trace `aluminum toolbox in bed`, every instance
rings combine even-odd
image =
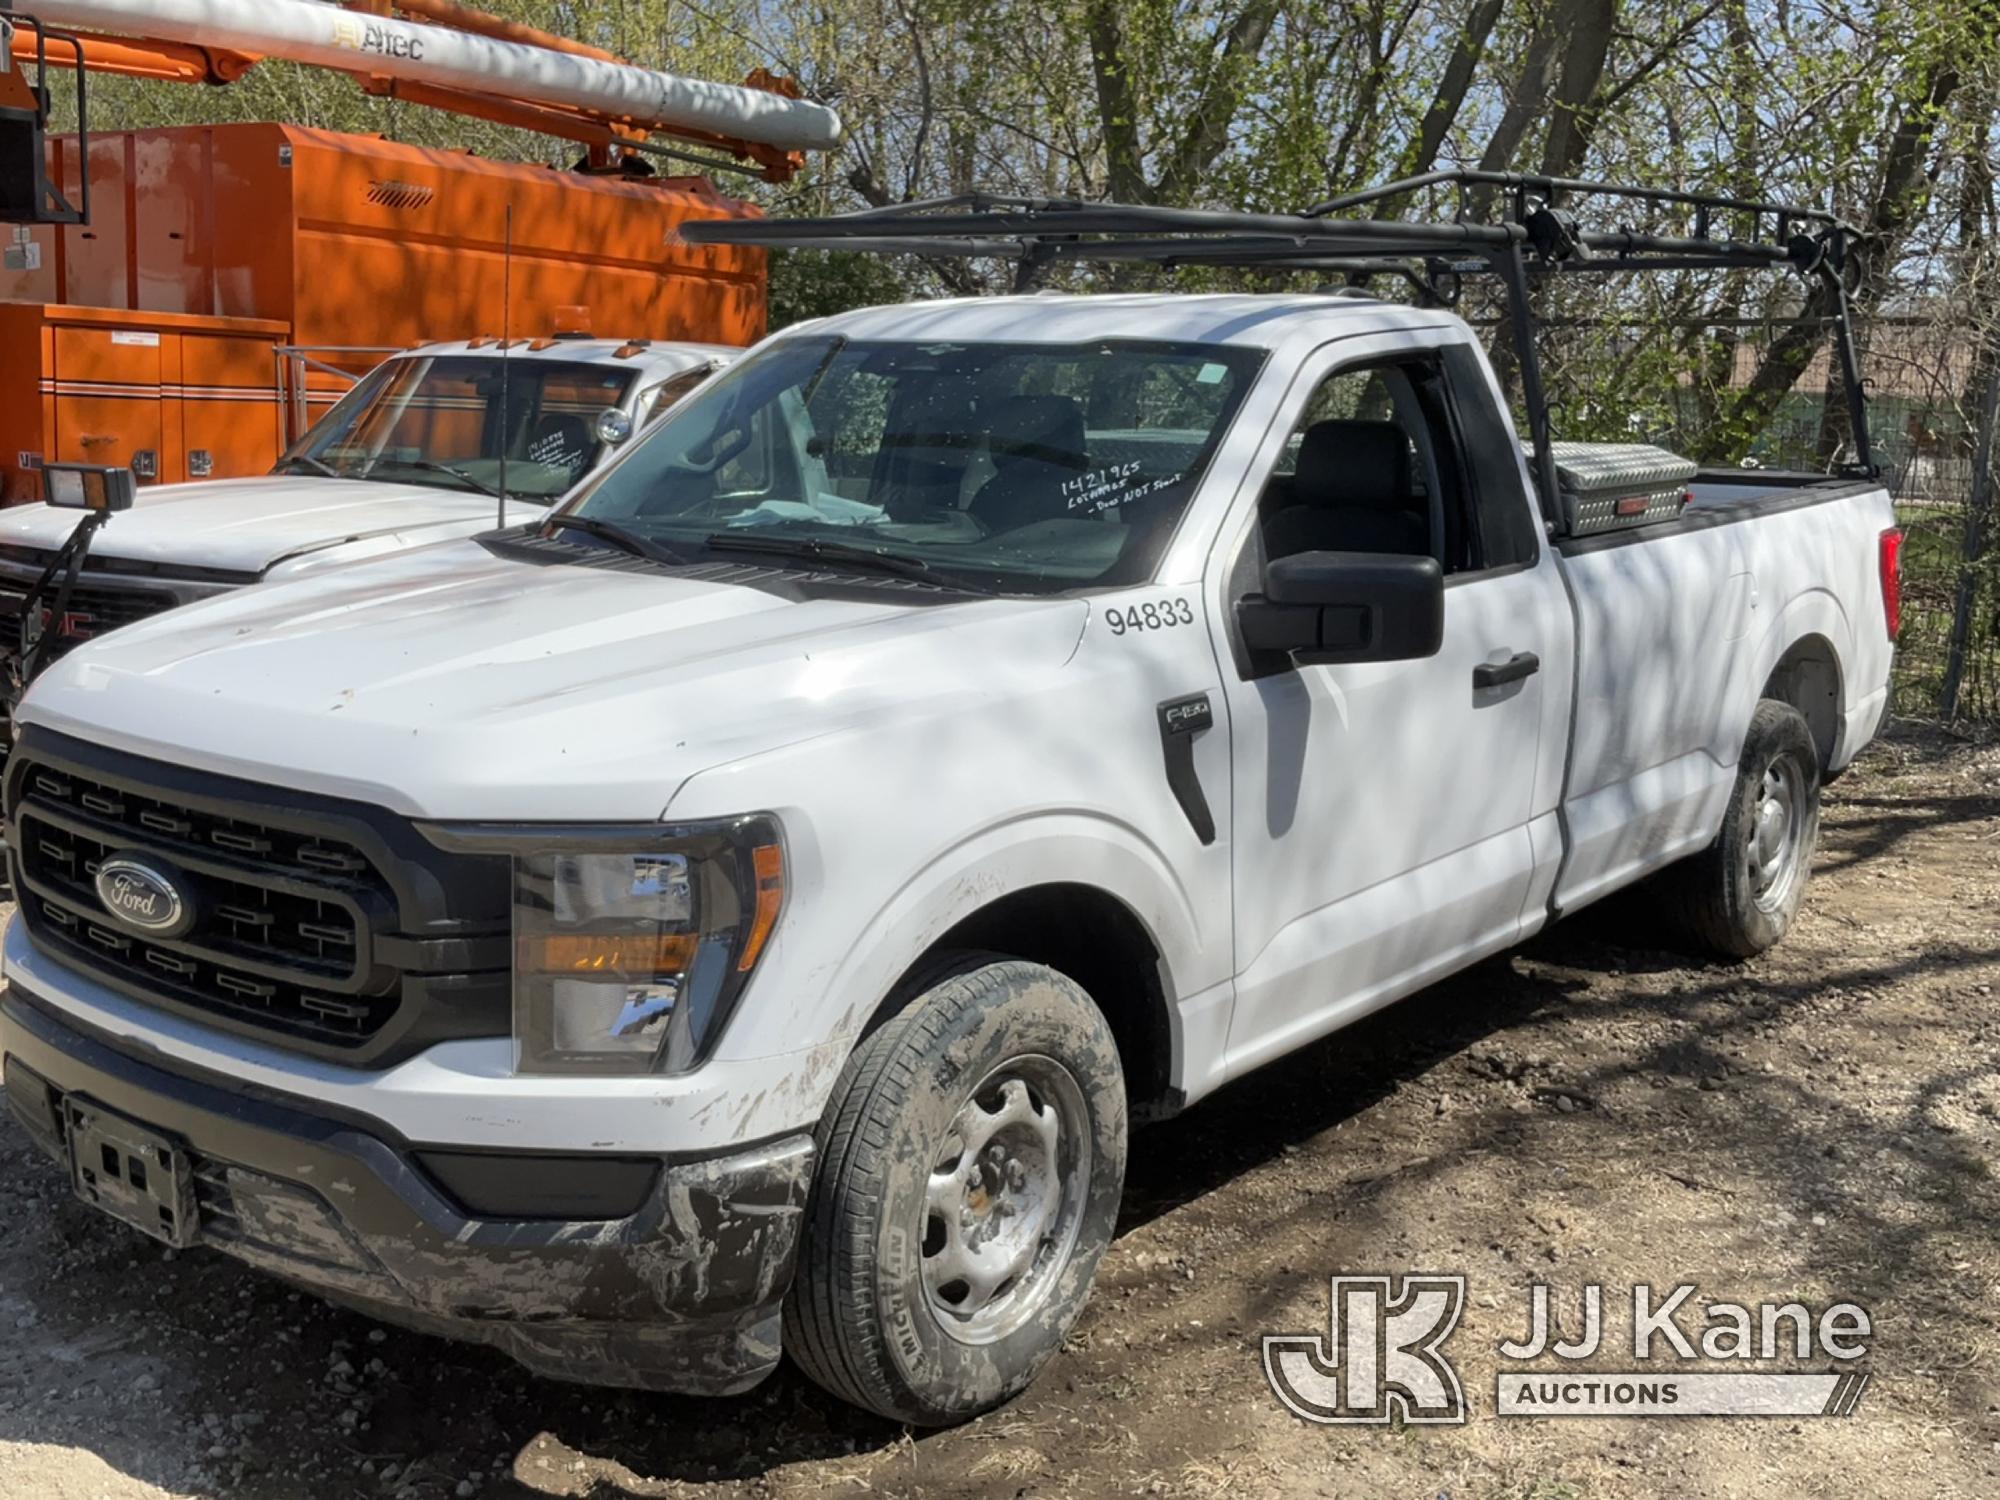
[[[1697,474],[1697,463],[1654,445],[1557,441],[1551,445],[1563,508],[1566,535],[1582,536],[1654,523],[1678,517],[1689,496],[1688,486]]]

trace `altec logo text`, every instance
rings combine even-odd
[[[1773,1369],[1768,1365],[1863,1360],[1873,1325],[1866,1311],[1852,1302],[1835,1303],[1816,1313],[1798,1301],[1700,1304],[1693,1284],[1660,1291],[1644,1283],[1630,1289],[1629,1341],[1608,1339],[1604,1288],[1587,1284],[1574,1304],[1582,1314],[1577,1338],[1559,1337],[1551,1287],[1530,1287],[1526,1334],[1498,1345],[1497,1411],[1508,1416],[1759,1415],[1848,1415],[1856,1408],[1870,1376],[1864,1371]],[[1328,1332],[1269,1335],[1263,1339],[1263,1367],[1274,1394],[1296,1416],[1318,1423],[1459,1424],[1468,1417],[1461,1377],[1444,1350],[1465,1306],[1466,1280],[1460,1276],[1414,1273],[1403,1276],[1336,1276],[1331,1278]],[[1643,1369],[1581,1370],[1573,1362],[1617,1356],[1623,1346]],[[1682,1361],[1733,1362],[1734,1369],[1687,1370]]]
[[[424,41],[423,37],[373,23],[336,16],[332,22],[330,39],[334,45],[349,50],[370,52],[389,57],[421,61],[424,55]]]

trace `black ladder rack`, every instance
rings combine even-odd
[[[1823,209],[1682,190],[1520,174],[1455,170],[1435,172],[1336,197],[1297,213],[1251,213],[980,193],[959,194],[830,216],[688,223],[679,231],[686,242],[1014,260],[1018,289],[1026,290],[1045,267],[1061,262],[1115,262],[1339,273],[1358,285],[1384,275],[1403,279],[1429,304],[1450,306],[1465,276],[1492,275],[1504,290],[1546,519],[1559,518],[1548,403],[1537,352],[1531,279],[1551,275],[1719,269],[1787,270],[1822,283],[1848,405],[1855,461],[1842,470],[1852,477],[1876,478],[1843,271],[1858,231]],[[1686,212],[1682,234],[1582,227],[1571,206],[1585,199],[1606,199]],[[1457,215],[1450,219],[1354,217],[1352,211],[1439,189],[1456,191]]]

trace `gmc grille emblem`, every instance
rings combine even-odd
[[[39,610],[28,643],[41,639],[53,627],[58,638],[73,641],[89,639],[94,636],[97,618],[89,612],[73,610],[65,612],[58,621],[51,608],[44,607]]]

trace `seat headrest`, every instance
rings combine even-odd
[[[1409,438],[1396,421],[1329,419],[1312,424],[1303,434],[1293,485],[1298,503],[1310,506],[1335,505],[1398,510],[1409,508],[1411,501]]]
[[[1073,399],[1058,395],[1011,396],[996,403],[987,418],[991,454],[996,471],[1025,460],[1035,460],[1077,470],[1089,467],[1082,410]]]

